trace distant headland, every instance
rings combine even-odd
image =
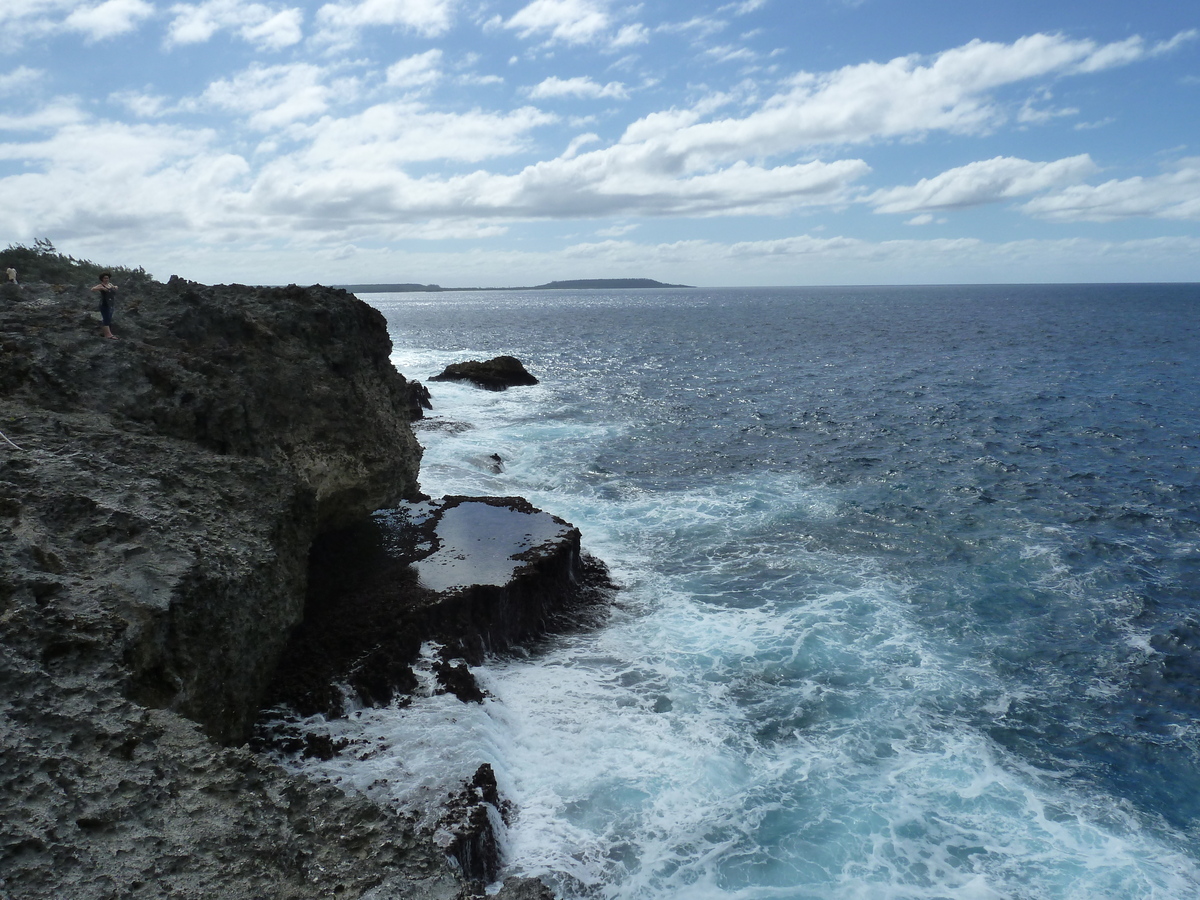
[[[582,279],[553,281],[539,285],[516,287],[475,287],[445,288],[436,284],[396,283],[353,284],[332,285],[356,294],[363,293],[435,292],[450,291],[529,290],[627,289],[666,288],[687,288],[691,285],[669,284],[646,278],[621,278],[617,279]]]

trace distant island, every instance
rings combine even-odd
[[[663,283],[652,279],[638,278],[627,278],[625,279],[583,279],[555,281],[523,289],[538,290],[569,289],[598,289],[651,288],[685,288],[693,286]]]
[[[663,283],[652,279],[642,278],[623,278],[619,279],[584,279],[553,281],[543,284],[532,286],[497,288],[489,287],[444,288],[436,284],[394,283],[332,285],[355,294],[362,293],[439,292],[451,290],[464,291],[509,290],[559,290],[606,289],[684,288],[693,287],[689,285]]]

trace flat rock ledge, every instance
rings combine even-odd
[[[510,387],[535,385],[539,383],[538,379],[527,371],[521,361],[512,356],[502,355],[486,361],[472,360],[449,365],[440,374],[431,377],[429,381],[468,381],[486,390],[503,391]]]

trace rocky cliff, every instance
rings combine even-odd
[[[8,898],[223,897],[456,897],[462,888],[441,856],[376,806],[294,778],[241,746],[290,634],[303,617],[309,548],[316,536],[416,493],[420,449],[407,422],[419,412],[421,389],[393,370],[384,319],[351,295],[334,289],[206,287],[174,278],[118,297],[114,341],[100,338],[94,296],[82,288],[31,284],[0,288],[0,432],[0,513],[0,820],[0,895]]]

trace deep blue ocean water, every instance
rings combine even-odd
[[[481,708],[432,695],[405,709],[366,710],[328,728],[359,742],[338,760],[306,763],[313,773],[413,808],[488,761],[519,812],[503,838],[510,874],[545,875],[565,898],[799,900],[813,898],[1006,898],[1036,900],[1200,897],[1200,286],[1091,285],[462,293],[363,295],[388,317],[398,369],[422,381],[452,361],[515,354],[543,383],[502,393],[432,383],[434,411],[417,433],[426,450],[421,486],[429,493],[520,495],[581,527],[586,549],[608,562],[624,589],[608,623],[475,670],[491,697]]]

